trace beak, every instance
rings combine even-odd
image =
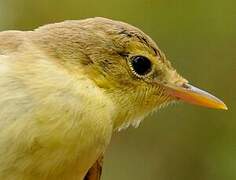
[[[175,98],[183,101],[189,103],[206,107],[211,108],[227,110],[227,106],[219,99],[207,92],[197,88],[189,84],[185,84],[181,86],[173,85],[166,85],[166,89],[168,94],[173,97]]]

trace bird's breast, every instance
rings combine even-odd
[[[76,179],[80,180],[105,149],[110,141],[113,126],[111,122],[112,104],[96,86],[84,76],[80,79],[76,79],[65,73],[45,58],[32,61],[32,59],[22,59],[22,61],[15,61],[13,66],[9,60],[6,66],[0,63],[0,69],[3,68],[4,76],[0,76],[0,84],[1,88],[0,101],[0,129],[1,127],[0,136],[0,179],[23,180],[39,179],[42,180],[67,179],[71,180]]]

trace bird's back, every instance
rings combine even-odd
[[[13,53],[17,52],[22,45],[24,44],[25,38],[25,32],[21,31],[2,31],[4,32],[0,32],[0,55],[6,54]]]
[[[75,78],[61,67],[43,51],[36,46],[31,40],[29,34],[34,32],[8,31],[0,32],[0,140],[0,179],[5,180],[30,180],[34,179],[47,180],[59,179],[70,180],[76,179],[80,180],[104,150],[110,139],[112,128],[109,111],[112,106],[109,101],[97,87],[82,74],[77,78]]]

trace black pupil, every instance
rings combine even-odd
[[[149,59],[145,57],[141,56],[137,56],[133,58],[132,63],[133,68],[136,73],[140,75],[144,75],[150,72],[151,70],[151,63]]]

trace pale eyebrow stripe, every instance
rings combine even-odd
[[[165,58],[162,55],[159,49],[156,48],[152,46],[144,36],[138,34],[138,33],[127,31],[129,30],[123,29],[121,29],[123,30],[119,32],[119,34],[123,34],[127,36],[129,38],[133,37],[137,38],[140,42],[144,43],[147,47],[151,48],[156,56],[160,58],[160,60],[164,61]]]

